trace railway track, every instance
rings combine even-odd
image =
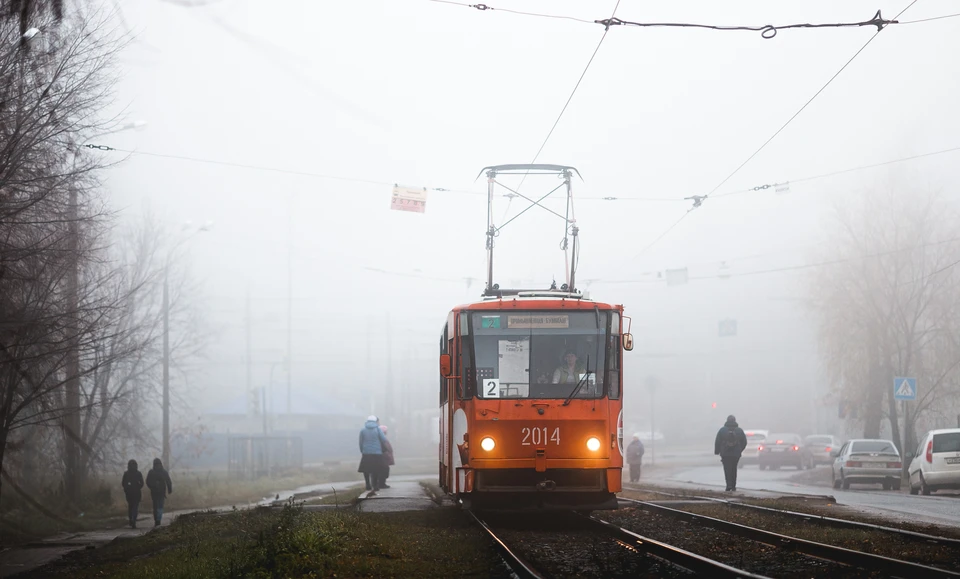
[[[634,577],[680,577],[699,576],[726,579],[734,578],[767,579],[762,575],[748,572],[662,542],[637,534],[596,517],[568,513],[559,525],[556,516],[533,533],[525,529],[522,545],[510,545],[515,541],[507,538],[503,520],[490,523],[486,514],[468,513],[488,535],[515,576],[524,579],[568,575],[564,573],[551,573],[544,563],[534,563],[523,552],[542,551],[542,545],[558,539],[564,543],[564,556],[577,556],[576,549],[584,549],[594,560],[598,545],[573,538],[572,530],[604,538],[618,554],[610,559],[606,569],[596,569],[596,576],[605,577],[627,576]],[[581,569],[574,574],[582,577],[590,574]],[[525,527],[529,527],[529,515],[526,515]],[[512,515],[519,518],[525,515]]]
[[[671,518],[685,521],[750,540],[847,566],[855,567],[866,570],[879,571],[889,576],[901,577],[960,578],[960,573],[930,566],[789,536],[762,529],[673,508],[652,502],[621,498],[620,500],[649,512]],[[918,541],[924,535],[919,533],[913,533],[906,535]],[[896,529],[880,527],[885,531],[897,531]],[[945,540],[940,537],[928,536],[934,539]]]
[[[768,507],[714,497],[690,495],[684,495],[655,490],[638,488],[633,490],[677,498],[710,502],[745,509],[751,509],[755,511],[773,513],[779,516],[802,520],[836,528],[883,532],[906,540],[951,547],[960,549],[960,539],[945,537],[868,523]],[[627,501],[633,499],[625,499],[621,497],[620,501]]]

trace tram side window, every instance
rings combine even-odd
[[[622,353],[620,331],[620,314],[611,311],[610,316],[610,326],[608,336],[606,358],[608,361],[608,372],[607,381],[608,397],[611,399],[619,399],[620,395],[620,365]]]
[[[458,397],[462,399],[469,399],[473,397],[476,390],[476,383],[477,375],[473,358],[473,338],[470,334],[468,321],[469,317],[467,314],[462,314],[460,318],[460,334],[461,340],[460,344],[461,368],[458,390]]]
[[[447,378],[441,375],[440,378],[439,403],[444,404],[447,400]],[[447,343],[447,328],[445,325],[443,332],[440,338],[440,355],[448,353]]]

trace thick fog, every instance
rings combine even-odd
[[[248,388],[273,387],[273,412],[285,414],[288,354],[294,405],[300,395],[369,412],[413,413],[437,407],[437,339],[451,307],[477,299],[485,282],[486,179],[476,177],[486,165],[531,162],[558,116],[604,31],[597,25],[417,0],[163,2],[117,2],[116,23],[135,38],[121,56],[122,71],[115,106],[127,119],[147,122],[142,130],[111,134],[92,141],[131,153],[108,152],[107,189],[121,220],[134,221],[149,211],[168,227],[172,240],[186,239],[181,264],[188,269],[209,336],[203,356],[174,362],[173,386],[189,403],[177,421],[249,402]],[[687,197],[709,194],[784,124],[877,32],[876,27],[783,30],[770,40],[757,32],[613,26],[537,161],[575,166],[583,177],[573,181],[575,216],[580,232],[579,288],[601,302],[624,304],[637,344],[625,357],[626,429],[660,429],[667,438],[709,438],[731,413],[746,427],[809,433],[839,429],[835,378],[825,371],[818,351],[817,320],[809,304],[812,264],[839,256],[829,239],[838,204],[851,204],[895,181],[957,203],[958,152],[807,180],[813,177],[960,146],[960,78],[955,72],[960,18],[889,26],[792,122],[697,209]],[[908,2],[879,0],[872,3],[621,2],[616,15],[625,20],[754,25],[868,20],[877,9],[892,19]],[[496,240],[494,281],[504,287],[546,287],[564,282],[563,220],[536,207],[506,226]],[[508,0],[496,6],[592,20],[610,17],[614,2]],[[390,210],[392,185],[428,188],[425,213]],[[492,217],[498,226],[529,205],[498,187]],[[951,13],[953,2],[928,0],[909,9],[904,21]],[[560,183],[552,177],[527,177],[520,192],[538,198]],[[668,285],[666,271],[685,268],[687,282]],[[736,336],[719,336],[722,320],[736,320]],[[563,213],[561,190],[543,204]],[[743,190],[790,181],[780,189]]]

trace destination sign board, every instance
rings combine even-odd
[[[559,315],[536,314],[534,315],[508,315],[507,327],[511,329],[548,329],[569,328],[569,318],[567,314]]]

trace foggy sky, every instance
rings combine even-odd
[[[366,183],[134,155],[107,174],[109,197],[131,219],[150,207],[175,229],[185,221],[215,221],[214,229],[190,240],[189,267],[202,282],[211,322],[222,330],[201,373],[189,380],[200,409],[244,393],[244,296],[253,296],[255,387],[285,355],[288,242],[293,244],[293,387],[331,394],[351,385],[385,381],[387,313],[395,358],[406,357],[405,380],[432,393],[436,386],[436,338],[451,307],[478,297],[484,275],[485,197],[475,193],[430,191],[425,215],[388,210],[392,183],[484,193],[485,181],[474,179],[483,166],[532,160],[603,32],[601,26],[475,10],[419,0],[339,2],[227,0],[193,8],[154,0],[121,1],[123,20],[138,38],[125,52],[117,103],[130,119],[146,120],[147,129],[97,139],[117,148],[375,181]],[[764,426],[775,405],[783,421],[828,388],[819,374],[811,315],[794,298],[802,296],[803,272],[735,277],[746,272],[807,263],[823,253],[822,233],[836,198],[857,194],[890,178],[955,192],[958,176],[957,153],[791,185],[789,193],[758,192],[708,200],[647,252],[637,255],[691,206],[683,197],[706,194],[762,144],[876,32],[875,27],[785,31],[766,41],[758,33],[613,27],[538,162],[575,165],[585,180],[573,182],[582,245],[578,285],[600,301],[624,304],[633,321],[638,348],[626,355],[626,405],[645,415],[643,380],[652,374],[662,381],[656,400],[664,410],[714,421],[739,408],[754,414],[744,422]],[[802,114],[718,192],[798,179],[960,145],[960,77],[953,73],[960,50],[960,18],[888,27]],[[622,19],[738,24],[868,20],[878,8],[891,19],[908,1],[776,3],[640,2],[625,0],[616,15]],[[497,241],[496,282],[546,285],[564,275],[561,220],[536,208],[506,227]],[[614,2],[504,0],[492,5],[597,19],[609,17]],[[715,276],[725,260],[734,278],[696,280],[676,288],[657,283],[611,283],[650,279],[665,268],[689,267],[690,276]],[[902,20],[949,14],[954,3],[930,0],[911,7]],[[498,224],[527,205],[500,197],[493,213]],[[530,177],[522,191],[539,197],[558,183]],[[739,337],[717,339],[717,321],[737,318]],[[603,196],[669,198],[673,201],[599,200]],[[779,392],[775,404],[757,398],[760,391]],[[705,412],[712,400],[723,404],[715,414]],[[389,276],[366,267],[422,277]]]

